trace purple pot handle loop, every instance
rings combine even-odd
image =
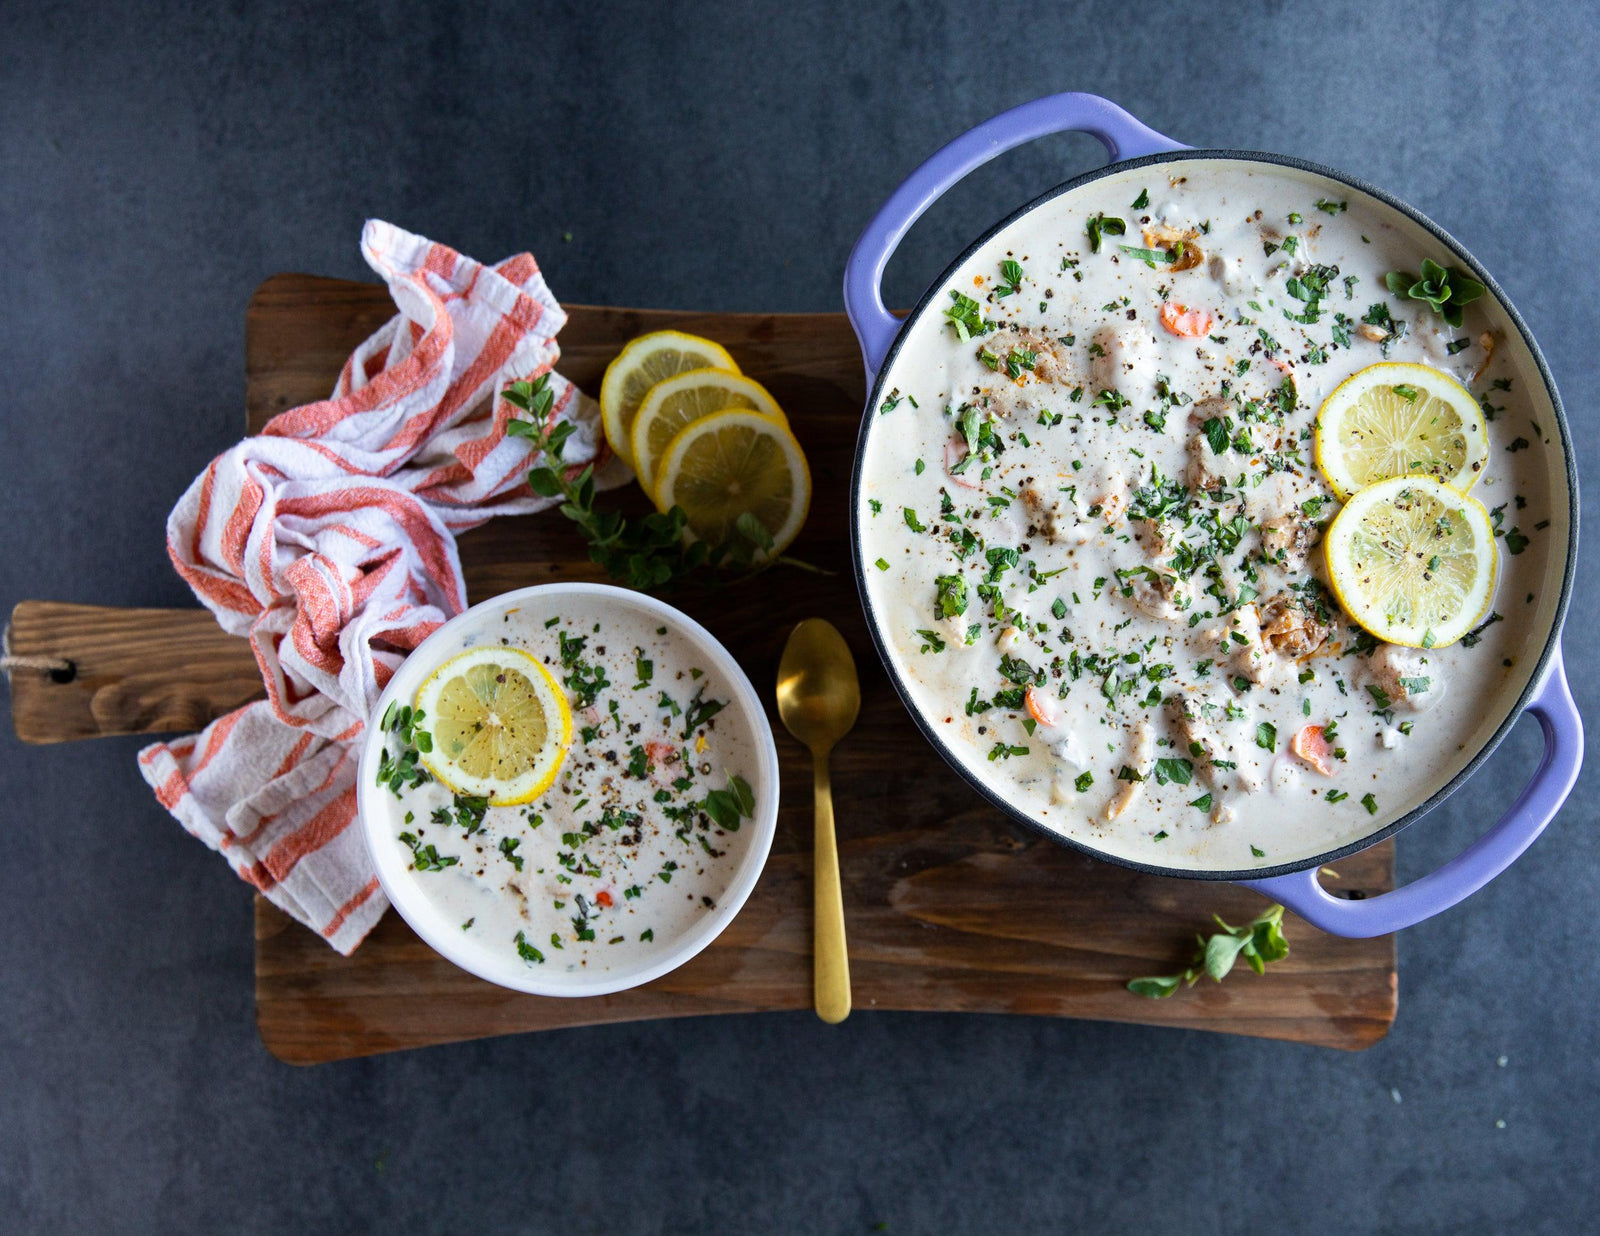
[[[1528,785],[1505,815],[1489,832],[1441,868],[1394,891],[1363,900],[1346,900],[1332,896],[1321,887],[1315,868],[1282,876],[1241,883],[1282,904],[1318,928],[1342,937],[1369,937],[1387,934],[1419,923],[1459,903],[1507,869],[1539,835],[1562,806],[1576,782],[1583,756],[1583,723],[1566,681],[1559,646],[1529,710],[1541,724],[1545,743],[1544,754]]]
[[[862,348],[869,389],[902,323],[883,306],[880,282],[887,263],[908,229],[925,210],[968,173],[1006,151],[1037,138],[1069,130],[1090,133],[1104,145],[1111,161],[1188,148],[1154,131],[1105,98],[1086,93],[1066,92],[1037,99],[993,117],[941,148],[905,180],[864,229],[851,252],[845,269],[844,296],[846,312]]]

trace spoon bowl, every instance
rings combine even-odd
[[[792,735],[815,753],[829,751],[855,725],[860,709],[860,687],[852,655],[840,632],[825,619],[808,619],[796,625],[786,645],[779,667],[776,695],[781,720]]]

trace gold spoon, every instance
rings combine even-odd
[[[850,978],[828,762],[829,752],[855,724],[860,708],[859,684],[851,652],[838,630],[825,619],[815,618],[800,622],[790,634],[779,667],[776,694],[780,717],[791,734],[812,751],[814,771],[814,1006],[819,1017],[830,1024],[843,1021],[851,1010]]]

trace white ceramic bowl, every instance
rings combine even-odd
[[[601,995],[639,986],[678,968],[710,944],[740,912],[765,864],[774,834],[779,798],[779,767],[771,727],[756,691],[729,651],[702,626],[677,609],[645,594],[600,584],[555,583],[508,592],[472,608],[441,626],[408,657],[380,697],[366,730],[358,775],[358,806],[363,834],[381,885],[391,903],[417,934],[446,959],[476,976],[499,985],[534,994],[565,997]],[[746,850],[716,906],[683,935],[632,967],[575,973],[538,969],[489,955],[464,940],[458,926],[445,920],[408,875],[403,850],[379,832],[392,826],[377,797],[376,771],[383,737],[375,722],[393,701],[410,702],[429,673],[444,659],[441,648],[450,647],[462,627],[482,617],[563,596],[584,598],[646,615],[687,642],[724,678],[732,695],[729,706],[743,714],[754,740],[757,761],[756,804]]]

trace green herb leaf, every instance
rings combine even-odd
[[[1463,307],[1483,296],[1486,287],[1457,267],[1445,268],[1430,259],[1423,259],[1420,274],[1392,271],[1386,275],[1385,283],[1392,293],[1414,300],[1424,301],[1452,327],[1461,327],[1463,318]]]
[[[1166,757],[1155,760],[1154,775],[1158,784],[1164,785],[1169,782],[1180,785],[1188,785],[1192,782],[1193,764],[1189,759],[1178,757]]]
[[[1283,959],[1290,951],[1281,929],[1284,906],[1274,905],[1259,917],[1240,927],[1231,927],[1218,916],[1212,916],[1220,931],[1200,941],[1190,966],[1179,974],[1140,978],[1129,981],[1127,987],[1130,992],[1149,998],[1164,998],[1176,992],[1180,985],[1192,985],[1203,974],[1219,983],[1229,974],[1240,957],[1244,957],[1251,970],[1260,975],[1269,963]],[[1252,848],[1259,858],[1260,852]]]
[[[544,955],[535,947],[528,942],[523,931],[519,930],[516,934],[515,941],[518,954],[524,961],[531,963],[543,963],[545,959]]]
[[[1092,253],[1100,253],[1103,235],[1126,235],[1126,223],[1122,218],[1108,217],[1101,213],[1089,218],[1086,228]]]

